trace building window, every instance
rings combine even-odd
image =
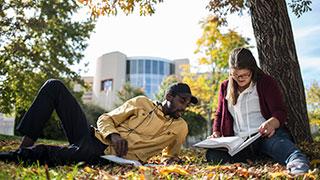
[[[103,91],[107,92],[112,91],[113,87],[113,79],[108,79],[101,81],[101,91]]]
[[[158,74],[158,61],[154,61],[156,60],[152,61],[152,74]]]
[[[138,63],[138,72],[139,74],[143,74],[144,72],[144,60],[139,60]]]
[[[175,74],[175,65],[172,63],[170,63],[170,75],[173,74]]]
[[[136,74],[137,72],[137,67],[136,64],[137,66],[137,61],[135,60],[131,60],[130,63],[130,74]]]
[[[146,60],[145,63],[145,72],[146,74],[150,74],[151,72],[151,61],[150,60]]]
[[[164,62],[160,61],[159,64],[159,74],[163,75],[164,73]]]
[[[127,60],[126,63],[126,74],[130,74],[130,62],[131,64],[130,60]]]

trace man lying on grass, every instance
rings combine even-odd
[[[188,128],[186,122],[180,117],[190,103],[197,104],[198,102],[197,98],[192,95],[189,86],[183,83],[176,83],[171,85],[168,89],[163,102],[154,102],[143,96],[139,96],[129,100],[119,107],[108,113],[101,115],[97,122],[97,128],[90,127],[87,122],[85,115],[76,100],[60,80],[48,80],[41,88],[39,92],[31,106],[24,116],[17,129],[20,132],[24,135],[20,146],[16,151],[0,153],[0,160],[8,160],[15,161],[20,160],[32,162],[36,161],[54,165],[84,161],[92,164],[101,162],[100,156],[106,154],[111,154],[130,159],[145,162],[154,155],[159,154],[162,150],[162,155],[171,161],[177,158],[182,144],[188,132]],[[34,143],[38,138],[45,124],[55,109],[60,119],[70,145],[66,146],[56,146],[39,144],[34,146]]]

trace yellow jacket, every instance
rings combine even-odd
[[[109,145],[104,154],[116,154],[114,149],[110,145],[110,141],[105,138],[112,133],[116,133],[128,141],[128,153],[125,158],[129,159],[140,160],[145,162],[154,155],[159,154],[162,150],[162,155],[165,157],[169,157],[178,156],[179,152],[188,132],[188,127],[186,122],[181,118],[175,119],[168,117],[163,114],[161,104],[158,104],[143,96],[139,96],[129,100],[119,107],[108,113],[106,113],[100,116],[97,122],[97,128],[94,135],[104,144]]]

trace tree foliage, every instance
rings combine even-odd
[[[229,14],[237,13],[241,14],[250,7],[250,1],[248,0],[210,0],[210,1],[207,7],[209,10],[219,17],[222,18]],[[298,17],[299,17],[304,13],[312,10],[311,7],[312,1],[310,0],[291,0],[288,4],[294,14]]]
[[[223,33],[221,29],[222,20],[214,16],[210,16],[201,22],[202,31],[202,35],[197,41],[197,48],[194,53],[201,55],[198,61],[198,65],[207,67],[210,71],[201,73],[197,72],[190,72],[190,67],[185,65],[182,75],[183,81],[189,84],[191,88],[194,95],[198,97],[200,101],[199,105],[190,108],[191,111],[198,113],[204,116],[208,119],[207,123],[207,135],[209,135],[211,130],[211,123],[212,115],[217,107],[218,95],[219,86],[221,82],[227,78],[228,58],[230,53],[232,49],[248,45],[249,39],[243,37],[233,30],[229,30]]]
[[[233,30],[229,30],[223,33],[220,26],[222,22],[218,17],[210,16],[203,21],[202,22],[202,35],[197,41],[197,48],[194,53],[201,55],[198,60],[198,64],[209,68],[209,72],[201,73],[189,73],[188,66],[183,74],[183,81],[187,82],[191,87],[193,93],[200,99],[201,103],[199,109],[198,107],[199,112],[203,115],[213,112],[217,105],[217,98],[219,87],[220,82],[227,78],[228,58],[230,53],[232,49],[248,45],[249,39],[243,37]]]
[[[318,82],[314,81],[311,85],[307,90],[307,103],[309,108],[309,112],[311,116],[310,118],[313,119],[320,119],[320,86]]]
[[[163,0],[115,0],[111,1],[97,0],[94,1],[90,0],[77,0],[81,3],[87,6],[90,10],[92,16],[96,17],[106,15],[117,15],[118,12],[121,11],[127,15],[133,12],[135,7],[138,6],[140,15],[151,15],[155,13],[155,6],[158,4],[163,2]],[[238,13],[242,14],[243,10],[245,10],[251,3],[247,0],[210,0],[207,9],[213,12],[220,17],[230,14],[234,13]],[[294,14],[299,17],[306,12],[311,11],[311,6],[312,0],[292,0],[288,4]],[[226,21],[223,22],[226,23]]]
[[[165,95],[168,88],[171,84],[178,82],[180,82],[179,78],[178,77],[174,75],[171,75],[167,77],[162,81],[158,91],[155,95],[156,100],[161,101],[163,101],[165,99]]]
[[[39,1],[12,1],[0,0],[0,83],[0,111],[6,113],[26,109],[31,103],[39,87],[49,78],[56,78],[63,79],[67,86],[71,87],[71,81],[81,82],[78,74],[69,68],[72,66],[79,63],[83,56],[83,52],[87,45],[86,41],[94,27],[94,21],[90,18],[78,20],[75,15],[80,8],[76,1],[72,0],[66,1],[57,0]]]
[[[82,108],[86,116],[86,118],[88,122],[89,125],[96,126],[96,123],[99,117],[104,113],[106,113],[106,110],[105,110],[98,106],[93,104],[84,104],[83,103]]]
[[[119,101],[118,101],[113,105],[116,107],[120,106],[121,105],[128,100],[137,96],[141,95],[145,95],[145,93],[143,89],[141,88],[135,87],[130,84],[130,82],[126,82],[122,87],[117,93],[117,98],[118,96]]]
[[[199,114],[191,111],[187,111],[183,114],[182,118],[185,119],[188,125],[188,127],[189,133],[188,131],[188,136],[201,136],[201,138],[205,131],[204,130],[206,127],[206,122],[207,122],[205,118]]]
[[[117,15],[118,11],[121,11],[127,15],[133,12],[135,7],[138,6],[139,8],[139,14],[142,15],[150,15],[154,14],[155,10],[155,5],[159,3],[163,2],[163,0],[115,0],[109,1],[99,0],[95,1],[89,0],[77,0],[81,3],[89,7],[89,8],[91,12],[92,16],[97,17],[103,15]]]

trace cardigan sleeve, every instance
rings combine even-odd
[[[224,82],[220,84],[218,100],[218,105],[216,110],[214,119],[213,124],[213,132],[216,131],[220,132],[221,130],[222,117],[224,102],[224,92],[226,88],[225,87],[227,83],[225,80]]]

